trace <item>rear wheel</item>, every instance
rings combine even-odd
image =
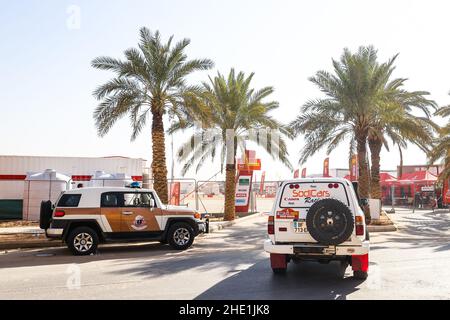
[[[272,270],[274,274],[279,275],[286,274],[286,270],[288,269],[284,268],[272,268]]]
[[[167,237],[168,242],[173,249],[178,250],[185,250],[191,246],[194,240],[195,236],[192,226],[187,223],[183,222],[177,222],[172,225],[169,229]]]
[[[363,271],[359,271],[359,270],[357,271],[353,271],[353,278],[360,280],[366,280],[368,276],[368,273]]]
[[[345,260],[343,260],[339,261],[338,270],[338,275],[340,278],[344,278],[346,270],[349,265],[349,263],[347,259]]]
[[[97,235],[96,231],[89,227],[77,227],[70,232],[66,242],[69,248],[74,255],[89,255],[96,252],[98,246],[99,240],[98,233]]]

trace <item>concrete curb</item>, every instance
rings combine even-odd
[[[20,241],[4,242],[0,243],[0,250],[25,249],[36,248],[58,247],[60,247],[64,245],[62,241],[40,240],[36,240],[34,241]]]
[[[398,229],[395,224],[391,224],[393,225],[369,225],[368,227],[368,231],[371,232],[390,232],[397,231]]]
[[[255,217],[262,214],[260,212],[256,212],[256,213],[240,218],[236,219],[232,221],[226,221],[214,223],[210,223],[209,228],[209,232],[212,233],[217,231],[245,221]]]

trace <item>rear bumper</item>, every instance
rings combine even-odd
[[[271,240],[267,239],[264,243],[264,250],[269,253],[277,254],[298,255],[320,255],[339,256],[360,255],[364,255],[369,253],[370,245],[369,241],[363,241],[360,246],[351,245],[325,246],[318,246],[314,244],[273,244]],[[320,247],[322,252],[318,253],[314,253],[315,249],[317,248]]]
[[[63,234],[64,230],[63,228],[49,228],[47,229],[46,230],[46,235],[48,238],[55,239],[62,239]]]

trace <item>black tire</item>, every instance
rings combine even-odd
[[[338,245],[349,239],[354,229],[354,218],[350,209],[342,202],[336,199],[327,198],[314,203],[309,210],[306,217],[306,222],[307,228],[311,236],[318,242],[325,245]]]
[[[287,268],[272,268],[273,273],[276,275],[282,275],[286,274]]]
[[[167,240],[169,244],[173,249],[178,250],[185,250],[191,246],[195,238],[195,234],[194,230],[191,225],[185,222],[177,222],[170,226],[167,236]]]
[[[349,263],[347,259],[339,261],[338,268],[338,274],[339,278],[344,278],[346,270],[349,265]]]
[[[368,273],[363,271],[353,271],[353,278],[355,279],[362,280],[366,280],[368,276]]]
[[[168,243],[167,239],[163,239],[159,240],[160,243],[164,245]]]
[[[96,252],[99,242],[99,238],[97,232],[93,229],[89,227],[81,226],[83,227],[77,227],[70,231],[66,241],[68,247],[74,255],[89,255]]]
[[[40,207],[40,219],[39,224],[40,222],[40,228],[45,230],[49,228],[50,226],[52,215],[52,202],[50,201],[42,201]]]

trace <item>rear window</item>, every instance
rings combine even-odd
[[[123,207],[123,194],[119,193],[103,193],[101,196],[101,207]]]
[[[326,198],[333,198],[341,201],[349,207],[349,201],[345,185],[341,182],[291,182],[284,185],[280,201],[280,208],[309,208],[313,203]]]
[[[60,199],[57,206],[60,207],[78,207],[81,198],[81,194],[63,194]]]

